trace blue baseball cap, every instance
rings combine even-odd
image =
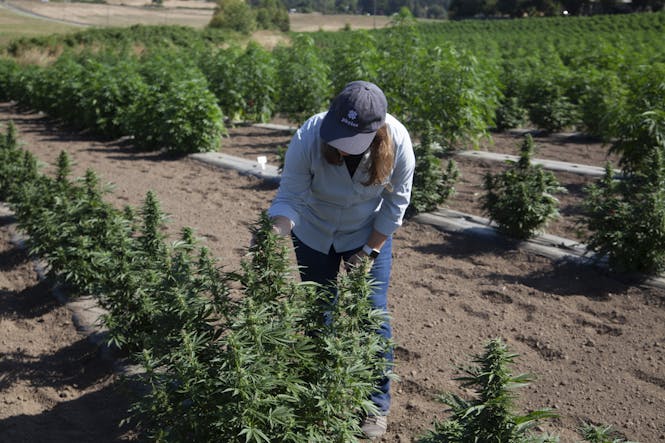
[[[378,129],[384,125],[387,111],[387,100],[381,89],[373,83],[364,81],[354,81],[346,85],[342,91],[333,100],[329,109],[322,122],[320,129],[320,137],[330,145],[348,154],[355,155],[363,153],[370,145]]]

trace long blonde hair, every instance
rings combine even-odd
[[[389,176],[393,169],[394,159],[395,155],[388,126],[384,124],[377,132],[369,148],[370,154],[369,177],[367,181],[362,183],[365,186],[369,186],[383,183]],[[338,150],[325,142],[322,146],[323,156],[329,164],[338,165],[342,165],[344,161],[343,157]]]

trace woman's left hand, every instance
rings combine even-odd
[[[357,266],[361,264],[365,260],[369,260],[370,264],[373,260],[362,250],[360,250],[349,258],[349,259],[345,261],[345,270],[348,272]],[[366,271],[369,271],[370,266],[368,266]]]

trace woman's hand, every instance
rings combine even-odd
[[[279,235],[286,237],[290,235],[293,224],[287,217],[281,216],[276,216],[272,218],[273,224],[273,231]]]
[[[368,272],[371,268],[371,263],[374,261],[361,249],[350,257],[349,259],[345,261],[344,265],[347,272],[349,272],[356,267],[360,265],[365,261],[369,261],[369,265],[366,270]]]
[[[272,219],[273,224],[272,229],[274,233],[283,237],[288,237],[294,224],[287,217],[281,216],[277,216]],[[256,245],[256,239],[254,234],[250,241],[250,249]]]

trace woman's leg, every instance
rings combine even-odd
[[[390,280],[392,264],[392,237],[389,237],[383,246],[379,255],[374,261],[370,271],[370,275],[374,282],[371,298],[374,308],[386,312],[386,318],[378,332],[379,334],[388,339],[392,338],[392,333],[387,302],[387,297]],[[379,391],[371,396],[371,399],[377,406],[383,415],[389,414],[391,400],[390,391],[390,381],[388,377],[384,377],[378,385]],[[379,356],[385,358],[389,363],[393,363],[393,352],[391,347],[386,353]],[[351,257],[356,251],[350,251],[343,254],[345,260]]]
[[[312,281],[333,288],[338,274],[341,259],[347,260],[360,249],[338,253],[332,247],[329,253],[325,254],[310,248],[292,234],[296,256],[302,281]],[[381,252],[372,265],[370,276],[375,282],[371,296],[373,307],[386,312],[386,318],[378,332],[385,338],[390,339],[392,334],[387,305],[387,297],[392,265],[392,240],[390,236],[382,247]],[[371,396],[371,400],[375,403],[382,414],[387,415],[389,411],[391,398],[390,393],[390,381],[388,377],[384,377],[378,385],[379,391]],[[391,363],[393,362],[393,352],[390,348],[386,353],[379,356]]]
[[[336,253],[332,247],[327,255],[309,247],[292,234],[293,243],[302,281],[312,281],[325,286],[329,286],[335,283],[339,269],[341,258],[341,254]]]

